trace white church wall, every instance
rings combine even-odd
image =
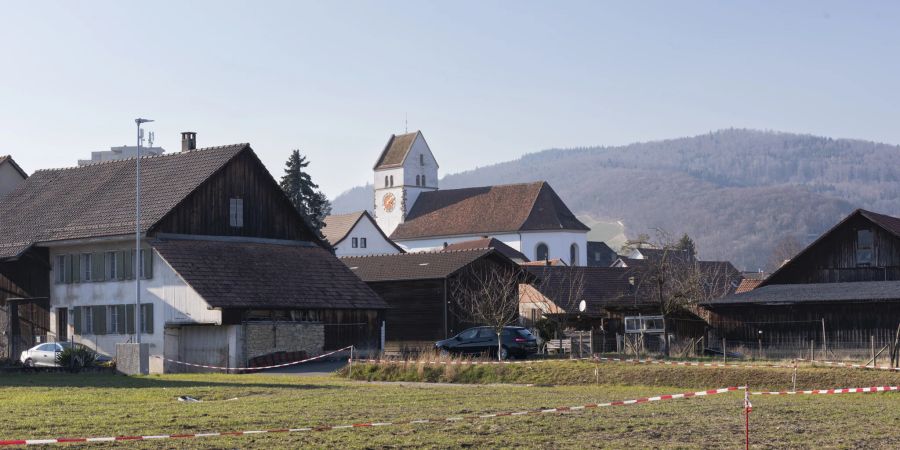
[[[389,242],[381,233],[372,222],[364,217],[356,225],[348,234],[346,238],[339,243],[335,248],[336,255],[339,257],[350,256],[359,256],[379,254],[395,254],[401,252]],[[353,238],[357,239],[357,248],[353,248]],[[365,239],[365,247],[362,247],[362,239]]]
[[[587,233],[580,231],[534,231],[534,232],[521,232],[521,242],[519,250],[526,255],[529,259],[533,261],[537,259],[536,251],[539,244],[544,242],[548,247],[549,255],[549,259],[561,259],[571,265],[570,256],[570,248],[572,244],[577,245],[578,251],[578,261],[577,265],[583,266],[587,266]]]

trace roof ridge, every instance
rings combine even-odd
[[[237,147],[249,147],[250,143],[238,143],[234,144],[206,147],[197,149],[152,155],[141,155],[140,160],[170,157],[202,151],[213,150],[218,150]],[[99,166],[108,164],[123,163],[137,159],[137,156],[133,157],[103,161],[92,162],[79,166],[73,166],[54,168],[37,169],[34,173],[45,172],[54,172],[78,169],[89,167]]]
[[[548,184],[546,180],[539,180],[535,181],[527,182],[511,183],[497,184],[493,185],[475,186],[447,189],[439,189],[443,192],[461,190],[470,189],[489,188],[500,187],[521,186],[525,186],[539,184]],[[435,190],[430,192],[436,192]]]
[[[397,257],[401,257],[419,255],[443,255],[457,253],[481,251],[494,251],[495,249],[487,247],[481,247],[477,248],[456,249],[450,250],[435,250],[400,253],[383,253],[377,254],[355,255],[341,256],[340,259],[361,258],[382,257],[386,256]]]

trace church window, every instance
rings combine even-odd
[[[392,174],[389,178],[391,188],[392,187],[394,186],[394,179]]]
[[[425,165],[424,158],[424,154],[420,154],[419,157],[421,167]]]
[[[422,175],[421,178],[421,185],[424,186],[426,185],[425,180],[425,175]]]
[[[539,243],[536,248],[536,260],[549,260],[549,249],[546,243]]]
[[[416,179],[415,183],[417,187],[418,186],[420,185],[420,176],[418,175],[416,175]]]
[[[570,245],[570,265],[573,266],[577,266],[579,257],[578,252],[578,245],[574,243]]]
[[[387,187],[389,186],[389,177],[387,176],[385,176],[384,182],[384,186]]]

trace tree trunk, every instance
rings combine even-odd
[[[498,361],[502,361],[501,353],[502,349],[502,339],[501,341],[502,329],[501,331],[497,333],[498,341],[498,348],[497,353]]]

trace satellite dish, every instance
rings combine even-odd
[[[586,302],[585,300],[581,300],[579,304],[579,311],[581,312],[585,312],[586,308]]]

